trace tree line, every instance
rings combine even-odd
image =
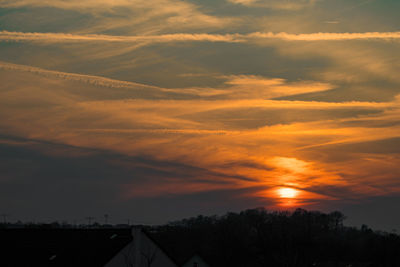
[[[400,266],[400,237],[393,233],[374,231],[364,224],[361,228],[343,226],[343,222],[346,217],[340,212],[336,211],[328,214],[317,211],[307,211],[303,209],[298,209],[294,211],[270,212],[262,208],[246,210],[238,213],[228,213],[223,216],[200,216],[193,218],[180,220],[161,226],[150,229],[155,236],[161,241],[172,255],[187,255],[191,253],[197,253],[212,263],[212,266],[241,267],[275,266],[280,267],[327,266],[363,266],[396,267]]]

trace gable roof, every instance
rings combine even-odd
[[[178,237],[174,238],[168,240],[159,235],[158,231],[151,232],[143,230],[154,242],[156,244],[172,259],[173,259],[175,264],[179,266],[183,266],[185,264],[196,255],[198,256],[205,262],[210,266],[209,261],[207,257],[203,256],[203,253],[195,248],[186,246]]]
[[[182,266],[186,265],[187,263],[195,257],[197,256],[199,258],[209,266],[210,266],[204,258],[198,253],[195,253],[193,254],[184,261],[181,265]]]
[[[171,256],[171,255],[164,247],[151,233],[152,232],[147,231],[143,229],[141,229],[141,232],[147,236],[164,254],[176,265],[179,266],[181,266],[181,264],[179,264],[175,257]],[[132,230],[133,231],[134,227]]]

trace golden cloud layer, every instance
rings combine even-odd
[[[267,100],[243,94],[237,99],[214,100],[200,99],[177,100],[169,99],[168,90],[134,83],[120,82],[99,77],[49,71],[4,62],[0,64],[2,84],[0,91],[0,111],[3,117],[0,126],[4,134],[88,148],[107,150],[126,155],[147,155],[158,160],[167,160],[201,168],[209,171],[209,175],[190,182],[179,178],[128,184],[122,189],[125,197],[150,196],[169,194],[182,194],[224,189],[260,188],[253,197],[276,199],[275,188],[284,187],[296,188],[300,192],[297,200],[306,202],[312,200],[358,198],[368,195],[382,195],[398,190],[393,188],[393,177],[398,174],[398,157],[394,154],[390,155],[357,150],[341,152],[340,147],[380,141],[399,137],[400,125],[393,122],[399,121],[399,104],[398,100],[383,103],[365,102],[330,103],[324,102]],[[299,93],[299,84],[291,84],[282,79],[269,79],[256,76],[226,76],[227,82],[232,92],[250,86],[262,86],[287,91],[287,87],[294,86],[292,93]],[[129,98],[96,100],[111,89],[112,94],[119,94],[119,90],[136,87],[167,93],[162,96],[166,99],[142,99],[136,91]],[[355,122],[367,120],[384,121],[389,125],[385,127],[369,125],[361,126]],[[297,117],[285,118],[285,110],[311,117],[309,121],[302,121]],[[283,116],[275,124],[267,125],[272,114]],[[266,121],[257,127],[248,126],[252,120]],[[327,118],[315,119],[323,112],[331,112]],[[374,172],[373,168],[392,170],[387,172]],[[344,116],[338,114],[344,110],[352,110]],[[356,173],[372,174],[367,178]],[[331,156],[326,150],[335,151]],[[236,122],[235,127],[230,126],[232,121]],[[346,161],[340,159],[346,155]],[[217,111],[218,117],[212,116]]]

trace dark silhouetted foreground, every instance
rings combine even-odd
[[[204,258],[211,267],[306,267],[310,266],[349,267],[400,267],[400,237],[394,233],[376,232],[364,225],[360,228],[343,227],[344,214],[337,212],[328,214],[300,209],[293,212],[269,212],[264,209],[253,209],[237,213],[229,213],[223,216],[200,216],[170,223],[166,225],[154,227],[142,226],[151,237],[178,263],[183,263],[192,255],[197,254]],[[53,227],[36,226],[23,229],[1,229],[1,259],[0,266],[102,266],[131,240],[130,229],[120,229],[110,226],[106,229],[97,228],[87,229],[64,229],[54,223]]]

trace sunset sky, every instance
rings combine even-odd
[[[400,4],[399,0],[0,0],[0,213],[10,214],[9,220],[42,221],[62,220],[85,222],[84,217],[95,216],[100,222],[106,213],[114,223],[127,222],[156,224],[199,214],[209,215],[260,207],[276,210],[302,208],[328,212],[339,209],[347,215],[347,224],[359,226],[363,223],[382,230],[400,229]]]

